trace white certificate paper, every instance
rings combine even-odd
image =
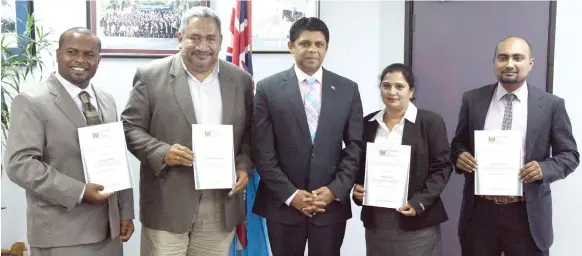
[[[194,173],[195,189],[199,190],[206,189],[232,189],[236,181],[235,165],[234,158],[234,150],[233,129],[232,125],[196,124],[192,125],[192,133],[194,160]]]
[[[520,181],[519,172],[523,165],[522,155],[523,153],[523,134],[517,130],[481,130],[475,132],[475,157],[477,164],[477,169],[475,173],[475,195],[481,195],[504,196],[522,196],[522,182]]]
[[[368,206],[372,206],[396,209],[405,205],[407,201],[409,182],[409,174],[411,147],[407,145],[386,145],[374,143],[367,143],[365,178],[365,194],[363,204]]]
[[[134,183],[132,171],[129,164],[126,142],[122,124],[120,121],[114,123],[110,123],[79,128],[78,133],[85,178],[86,183],[91,183],[103,185],[105,189],[100,193],[105,193],[114,192],[127,189],[134,187]]]

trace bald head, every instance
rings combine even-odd
[[[69,29],[68,29],[61,34],[59,38],[59,48],[61,48],[66,38],[66,36],[72,34],[76,34],[86,36],[90,36],[94,37],[97,41],[99,50],[100,53],[101,51],[101,42],[100,40],[92,31],[85,27],[74,27]]]
[[[534,60],[531,56],[531,47],[529,43],[522,38],[516,37],[509,37],[497,43],[494,60],[495,73],[498,79],[507,90],[510,91],[514,90],[522,85],[526,79],[534,64]]]
[[[498,55],[500,46],[504,45],[519,44],[524,44],[524,45],[527,50],[527,57],[531,58],[532,54],[531,49],[531,44],[526,40],[520,37],[512,36],[504,39],[499,42],[496,47],[495,50],[494,58]]]

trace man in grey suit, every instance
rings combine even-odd
[[[549,255],[549,249],[553,241],[551,183],[564,178],[574,171],[579,163],[579,154],[563,99],[528,85],[526,78],[534,64],[529,43],[522,38],[510,37],[498,43],[495,51],[494,66],[498,82],[464,93],[456,133],[452,141],[452,161],[456,166],[457,173],[465,175],[465,182],[459,229],[459,234],[463,256],[488,256],[504,254],[508,256],[526,256]],[[524,193],[522,197],[497,196],[478,196],[474,194],[475,180],[474,171],[478,172],[478,164],[474,157],[474,134],[475,130],[519,130],[523,135],[523,166],[520,172]]]
[[[307,240],[309,244],[309,255],[339,255],[344,236],[347,221],[351,216],[350,192],[355,180],[363,147],[363,111],[358,86],[355,82],[322,68],[329,41],[329,30],[324,22],[316,18],[301,18],[294,23],[290,30],[289,50],[295,55],[295,65],[291,68],[261,80],[257,85],[254,104],[253,127],[253,153],[258,171],[261,177],[253,212],[266,218],[273,256],[288,255],[303,255]]]
[[[25,189],[28,207],[27,216],[28,241],[31,247],[31,256],[56,255],[87,256],[91,255],[114,256],[123,255],[122,241],[127,241],[133,233],[133,191],[130,189],[114,193],[102,194],[103,186],[97,184],[85,183],[84,174],[77,129],[82,127],[117,121],[117,111],[113,97],[92,84],[90,80],[94,76],[100,61],[101,44],[98,38],[85,28],[71,28],[61,35],[57,52],[58,72],[52,74],[31,93],[22,93],[16,96],[12,102],[12,117],[7,142],[5,161],[6,173],[11,180]]]
[[[134,78],[134,87],[122,116],[129,150],[141,161],[140,203],[142,227],[141,255],[227,255],[237,224],[241,224],[245,217],[245,207],[242,192],[253,169],[250,154],[249,135],[253,92],[251,76],[240,68],[232,64],[218,59],[222,36],[220,32],[220,18],[208,7],[194,7],[183,15],[178,37],[180,52],[176,55],[157,60],[138,68]],[[233,190],[196,190],[193,172],[192,131],[192,124],[224,124],[233,126],[235,163],[237,182]]]

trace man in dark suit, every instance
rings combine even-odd
[[[525,256],[549,255],[549,249],[553,241],[552,218],[551,183],[564,178],[575,170],[579,163],[579,154],[563,99],[528,85],[526,78],[534,63],[529,43],[522,38],[510,37],[497,44],[494,60],[495,73],[499,82],[467,92],[463,95],[456,134],[452,142],[452,159],[458,173],[465,176],[464,193],[459,226],[459,234],[463,255],[492,255]],[[474,172],[478,170],[478,164],[474,158],[474,130],[520,130],[523,135],[523,166],[520,172],[520,177],[524,184],[524,195],[520,197],[494,196],[474,196]]]
[[[344,236],[347,219],[351,218],[350,191],[354,183],[363,147],[363,112],[357,83],[322,68],[329,41],[329,31],[324,22],[316,18],[301,18],[291,26],[288,46],[295,58],[294,67],[266,78],[258,83],[255,95],[252,136],[254,161],[261,177],[253,212],[266,218],[273,255],[304,255],[306,240],[309,240],[309,255],[339,255]],[[346,145],[342,151],[342,140]]]

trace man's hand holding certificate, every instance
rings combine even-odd
[[[192,129],[193,151],[195,160],[194,165],[195,189],[234,189],[236,177],[235,171],[234,150],[233,129],[232,125],[193,124]]]
[[[522,147],[522,132],[515,130],[505,130],[501,131],[495,130],[485,130],[483,131],[475,131],[475,158],[478,165],[475,177],[475,194],[480,195],[503,196],[522,196],[522,183],[520,180],[520,171],[523,164]]]
[[[365,193],[363,203],[364,205],[371,206],[399,209],[407,204],[411,147],[407,145],[384,145],[373,143],[368,143],[367,146],[365,178]]]
[[[101,193],[110,193],[134,187],[133,177],[128,160],[125,136],[121,122],[117,122],[90,126],[79,128],[78,132],[80,147],[84,169],[86,183],[91,184],[98,184],[95,186],[90,186],[86,187],[85,200],[89,201],[93,200],[95,196],[91,196],[90,192],[98,191]]]

